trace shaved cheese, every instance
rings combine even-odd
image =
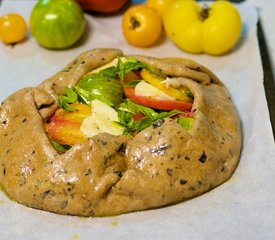
[[[124,131],[123,127],[117,123],[115,123],[119,121],[118,114],[114,109],[102,102],[98,100],[93,100],[91,104],[92,106],[92,115],[84,119],[81,125],[80,129],[84,136],[88,138],[92,137],[98,134],[103,132],[108,133],[114,135],[122,135]]]
[[[88,73],[97,73],[102,70],[107,68],[115,66],[114,67],[117,65],[118,61],[119,58],[114,58],[112,61],[104,65],[94,69]],[[127,61],[128,60],[124,57],[120,57],[120,59],[123,63]]]
[[[157,99],[168,100],[175,100],[175,98],[169,95],[155,87],[148,83],[144,81],[141,81],[136,85],[135,90],[135,95],[139,96],[150,97]]]

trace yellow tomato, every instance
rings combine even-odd
[[[158,14],[154,9],[149,8],[144,5],[134,5],[128,9],[123,15],[122,22],[122,26],[123,34],[129,44],[139,47],[147,47],[155,43],[159,38],[161,34],[162,30],[162,23],[161,19]]]
[[[147,6],[156,10],[159,14],[161,18],[162,18],[165,12],[168,8],[174,1],[175,0],[147,0],[146,2],[146,6]]]
[[[14,13],[10,13],[10,14],[3,15],[0,19],[0,37],[3,42],[7,44],[11,44],[20,42],[24,40],[26,36],[27,30],[27,26],[25,21],[23,17],[19,15]]]
[[[146,69],[142,69],[140,73],[142,77],[145,81],[149,83],[158,89],[175,98],[178,100],[180,100],[186,102],[192,102],[193,100],[193,99],[188,97],[184,92],[185,89],[181,90],[176,89],[171,87],[168,87],[164,85],[161,83],[162,79],[155,75],[151,73],[147,70]]]
[[[166,12],[163,19],[166,32],[173,42],[180,48],[185,51],[193,53],[198,53],[205,52],[214,55],[221,55],[233,48],[240,36],[242,25],[241,17],[236,7],[231,3],[227,1],[216,1],[209,6],[201,6],[196,2],[192,0],[175,0],[175,1]]]

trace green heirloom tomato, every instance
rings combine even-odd
[[[84,32],[85,26],[85,21],[83,11],[75,0],[39,0],[32,10],[30,18],[30,25],[31,33],[41,46],[52,49],[62,49],[67,48],[71,46],[78,41]]]
[[[86,90],[92,94],[95,98],[96,99],[100,100],[108,105],[112,106],[116,106],[120,104],[122,102],[123,92],[123,88],[119,80],[107,75],[101,74],[90,74],[92,75],[88,75],[81,79],[77,85],[79,87]]]

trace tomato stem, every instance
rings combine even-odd
[[[131,25],[131,27],[133,30],[139,27],[140,27],[140,23],[135,17],[131,17],[130,19]]]
[[[205,4],[202,6],[202,10],[199,15],[200,20],[204,21],[205,20],[209,17],[209,11],[210,9],[207,4]]]

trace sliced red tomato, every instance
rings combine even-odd
[[[150,97],[140,96],[135,95],[135,89],[132,87],[125,87],[124,90],[124,92],[127,98],[136,103],[144,106],[153,108],[157,109],[170,111],[175,109],[183,111],[190,111],[192,107],[192,103],[188,103],[176,100],[169,100],[155,99]]]
[[[177,117],[181,117],[194,118],[194,114],[192,112],[186,111],[183,113],[181,113],[177,115]]]

